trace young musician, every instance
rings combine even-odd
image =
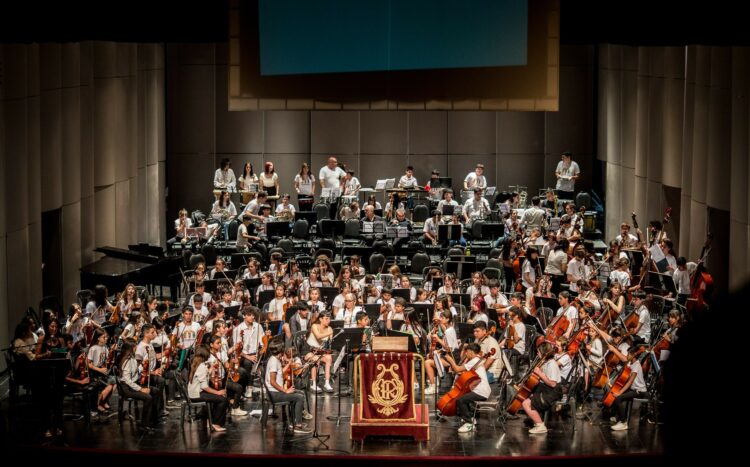
[[[628,429],[627,418],[627,401],[640,397],[642,398],[646,396],[647,388],[645,381],[641,364],[637,357],[643,347],[636,345],[629,349],[627,357],[628,362],[627,365],[631,370],[631,374],[627,381],[617,393],[612,407],[616,412],[616,423],[609,428],[614,431],[623,431]]]
[[[252,164],[248,162],[246,162],[243,167],[243,171],[242,175],[237,179],[240,190],[251,191],[251,185],[258,183],[258,178],[254,171]]]
[[[477,164],[474,172],[471,172],[465,177],[463,185],[465,190],[470,190],[475,187],[478,188],[483,189],[487,187],[487,183],[486,179],[483,174],[484,168],[482,163]]]
[[[211,404],[211,411],[210,409],[212,429],[217,432],[223,432],[227,430],[224,426],[226,420],[227,392],[225,388],[216,388],[211,386],[211,378],[216,376],[211,374],[220,370],[221,366],[220,362],[209,363],[209,350],[204,346],[199,346],[192,361],[188,381],[188,395],[192,401],[202,401]]]
[[[344,305],[339,308],[335,318],[337,321],[342,320],[344,321],[344,327],[348,328],[356,326],[356,316],[362,309],[356,304],[356,296],[352,293],[346,293],[344,297]]]
[[[558,164],[555,171],[555,175],[557,179],[556,189],[557,189],[561,198],[572,199],[574,195],[574,190],[575,182],[580,176],[580,169],[577,163],[572,160],[573,156],[571,152],[565,151],[561,156],[561,160]]]
[[[438,314],[436,309],[436,314],[437,326],[435,326],[430,335],[431,340],[442,347],[443,351],[451,353],[457,353],[460,347],[459,346],[456,332],[453,326],[453,315],[450,310],[444,309]],[[436,373],[436,363],[431,357],[425,360],[425,369],[427,373],[430,386],[425,389],[425,395],[437,394]],[[439,358],[444,367],[450,365],[444,356]]]
[[[304,413],[305,395],[297,390],[293,387],[284,388],[284,372],[291,365],[293,365],[293,360],[286,360],[284,353],[284,346],[282,342],[278,341],[273,341],[270,345],[269,351],[271,355],[266,365],[265,380],[265,384],[270,394],[271,399],[278,402],[289,402],[293,413],[294,429],[294,433],[309,433],[310,431],[305,423],[301,422],[305,418]]]
[[[554,348],[552,344],[545,341],[537,349],[537,354],[543,361],[542,365],[534,368],[533,373],[540,378],[540,382],[534,389],[531,396],[522,402],[522,406],[524,410],[534,423],[534,427],[529,429],[529,434],[542,434],[548,431],[539,412],[551,409],[562,396],[562,391],[559,385],[561,381],[560,369],[554,358]]]
[[[158,362],[154,348],[151,343],[157,336],[156,330],[154,326],[150,324],[145,324],[141,331],[142,337],[135,350],[135,357],[142,372],[148,367],[147,385],[151,390],[150,394],[154,397],[154,409],[156,414],[169,415],[164,409],[162,396],[166,382],[162,375],[164,368],[158,368]],[[183,330],[182,334],[184,338],[185,333]],[[193,343],[196,338],[193,336]],[[192,324],[197,326],[197,322]],[[143,362],[148,361],[147,365]]]
[[[229,158],[223,158],[221,162],[220,168],[215,171],[214,184],[214,188],[230,191],[235,191],[236,185],[236,180],[235,175],[231,167],[231,162]]]
[[[640,290],[639,290],[633,293],[633,303],[635,310],[639,317],[637,326],[631,333],[633,336],[633,342],[635,346],[643,343],[647,344],[650,342],[651,330],[651,322],[649,310],[645,302],[646,293]]]
[[[307,163],[303,163],[299,172],[294,179],[294,184],[298,199],[298,203],[301,211],[306,211],[312,209],[312,205],[315,192],[315,175],[310,172],[310,168]]]
[[[324,353],[321,357],[315,354],[316,350],[319,354],[323,349],[325,345],[329,344],[333,334],[333,330],[330,326],[331,317],[329,312],[323,312],[318,317],[318,321],[312,324],[308,338],[307,343],[312,350],[305,356],[304,360],[309,361],[315,358],[318,362],[322,361],[325,366],[325,383],[323,389],[327,392],[332,392],[333,389],[330,383],[330,377],[332,361],[332,355],[329,353]],[[318,365],[316,363],[311,372],[312,381],[309,388],[316,392],[322,391],[317,385]]]
[[[217,373],[213,376],[218,379],[225,390],[225,394],[228,399],[228,405],[231,409],[231,416],[245,416],[248,412],[242,409],[240,405],[240,400],[244,391],[242,383],[244,378],[241,377],[239,381],[235,382],[228,377],[227,370],[230,364],[229,356],[225,347],[223,336],[218,335],[212,335],[208,340],[208,348],[210,355],[207,362],[211,371]],[[202,344],[199,348],[206,348]]]
[[[110,408],[108,401],[115,387],[115,380],[110,374],[110,369],[107,365],[110,357],[109,350],[106,345],[108,338],[107,332],[102,329],[96,329],[94,333],[93,344],[89,347],[86,358],[92,385],[97,388],[98,396],[96,403],[96,410],[101,413],[105,412]]]
[[[490,335],[486,323],[482,321],[478,321],[474,323],[473,333],[474,337],[474,342],[480,346],[481,352],[486,358],[483,365],[487,372],[488,382],[491,384],[498,380],[502,371],[504,366],[504,362],[500,352],[500,348],[496,339]],[[490,355],[493,348],[495,352],[494,355]]]
[[[463,422],[462,426],[458,429],[458,433],[466,433],[474,431],[474,423],[472,406],[474,402],[487,400],[491,393],[487,372],[485,366],[481,360],[480,355],[480,345],[476,343],[470,343],[466,345],[465,354],[466,362],[462,365],[457,364],[452,354],[446,354],[446,359],[451,368],[458,374],[468,371],[474,371],[479,376],[480,380],[476,386],[469,392],[463,395],[456,400],[457,415]]]
[[[243,308],[242,312],[244,317],[244,321],[234,328],[232,336],[232,342],[237,343],[242,342],[241,353],[241,365],[249,375],[253,375],[253,369],[258,359],[258,353],[261,347],[261,338],[263,332],[260,325],[255,320],[259,310],[253,306]]]
[[[121,387],[122,393],[118,396],[140,400],[142,404],[140,424],[143,429],[150,430],[155,426],[157,419],[157,415],[154,410],[154,405],[161,396],[146,385],[141,385],[141,367],[135,357],[134,350],[134,343],[130,340],[125,340],[116,361],[116,368],[120,375]]]
[[[569,322],[569,324],[563,336],[567,339],[569,339],[573,331],[577,328],[578,313],[577,309],[570,304],[570,295],[567,291],[563,291],[558,296],[558,301],[561,306],[558,310],[555,316],[565,315]]]

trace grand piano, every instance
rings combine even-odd
[[[93,251],[104,253],[106,256],[95,262],[81,267],[81,288],[86,289],[92,289],[99,284],[105,285],[110,293],[116,293],[123,290],[126,284],[130,283],[147,286],[152,293],[155,286],[173,286],[175,276],[179,277],[179,268],[183,263],[182,256],[165,256],[161,247],[145,244],[136,245],[128,245],[128,249],[107,246],[97,248]]]

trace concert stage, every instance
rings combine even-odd
[[[35,421],[25,414],[6,426],[13,427],[2,436],[5,443],[29,456],[41,456],[57,460],[74,460],[90,465],[87,459],[104,461],[107,465],[127,461],[130,466],[143,460],[148,465],[171,463],[204,465],[215,460],[224,464],[233,461],[288,463],[292,458],[277,459],[276,456],[315,456],[318,462],[365,465],[382,463],[409,465],[427,462],[495,462],[500,458],[529,461],[548,459],[573,462],[577,465],[590,461],[601,462],[600,456],[610,457],[608,463],[658,461],[663,450],[662,427],[639,417],[639,405],[633,408],[629,431],[614,432],[609,429],[611,422],[603,419],[595,403],[587,404],[588,419],[580,420],[550,415],[548,421],[549,433],[541,435],[529,435],[524,424],[524,416],[506,422],[505,429],[485,413],[480,416],[475,433],[457,434],[458,421],[455,417],[441,421],[430,417],[430,441],[417,442],[407,438],[384,437],[378,438],[368,437],[363,443],[351,441],[349,421],[328,421],[325,416],[338,414],[336,394],[319,395],[318,433],[332,436],[327,442],[330,449],[323,449],[315,439],[290,444],[292,439],[306,435],[284,435],[281,418],[269,418],[265,431],[261,430],[259,419],[251,416],[237,417],[227,423],[227,432],[210,434],[200,420],[180,426],[180,409],[173,409],[153,433],[139,433],[132,422],[125,420],[121,426],[115,416],[102,420],[93,420],[88,426],[82,421],[66,421],[63,435],[54,441],[45,443]],[[351,398],[344,397],[341,404],[341,415],[351,415]],[[7,398],[3,403],[3,415],[8,415]],[[430,411],[433,407],[432,396],[427,396]],[[246,403],[245,409],[255,409],[254,403]],[[66,413],[74,409],[66,404]]]

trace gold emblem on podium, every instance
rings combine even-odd
[[[404,383],[396,372],[399,368],[399,364],[393,363],[387,369],[384,364],[380,364],[376,367],[379,372],[371,386],[371,394],[367,397],[371,403],[382,406],[376,411],[388,417],[399,410],[393,407],[403,403],[408,399],[405,393]],[[391,377],[387,379],[384,377],[387,372]]]

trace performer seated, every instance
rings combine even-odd
[[[475,371],[481,380],[471,390],[457,399],[456,402],[457,414],[463,423],[457,433],[467,433],[475,430],[474,426],[476,422],[473,418],[473,403],[477,401],[485,401],[491,395],[491,388],[488,381],[486,369],[480,359],[480,345],[476,343],[468,343],[465,349],[465,358],[467,361],[462,365],[458,365],[452,355],[446,354],[446,360],[454,371],[459,374],[468,371]]]
[[[266,386],[270,394],[268,395],[276,402],[289,402],[293,415],[294,433],[311,433],[307,426],[302,420],[309,417],[305,417],[304,409],[305,397],[303,393],[298,391],[294,388],[293,384],[289,387],[284,387],[284,372],[294,363],[294,359],[287,359],[284,353],[284,345],[282,341],[274,340],[270,345],[269,350],[271,354],[266,366],[265,379]]]
[[[333,330],[330,326],[331,317],[329,312],[324,312],[319,315],[317,321],[311,325],[310,333],[307,340],[308,345],[311,347],[312,351],[305,356],[305,361],[309,361],[315,359],[324,363],[325,367],[325,383],[323,389],[327,392],[332,392],[333,388],[330,383],[330,377],[332,361],[332,356],[330,353],[318,354],[316,356],[316,351],[321,352],[325,344],[329,342],[333,335]],[[322,391],[317,384],[318,367],[316,363],[311,372],[312,379],[310,387],[313,391],[318,392]]]
[[[616,419],[616,423],[609,428],[614,431],[621,431],[628,430],[627,417],[627,402],[635,398],[642,398],[646,396],[647,388],[645,381],[641,364],[637,357],[644,348],[637,345],[629,348],[628,355],[628,366],[631,371],[630,375],[627,381],[617,393],[612,407],[617,412]]]
[[[192,401],[202,401],[211,404],[211,422],[213,430],[219,432],[227,431],[224,426],[226,419],[227,395],[227,391],[224,387],[216,388],[210,385],[211,373],[218,371],[221,367],[220,363],[209,364],[210,352],[205,346],[199,346],[196,350],[195,355],[192,360],[188,388],[188,395]]]
[[[524,410],[534,423],[534,427],[529,429],[529,434],[542,434],[548,431],[544,423],[540,412],[550,409],[562,396],[561,388],[558,386],[561,380],[560,368],[554,358],[554,348],[552,344],[548,342],[543,342],[537,349],[537,353],[544,361],[540,368],[538,365],[533,371],[536,376],[540,378],[540,382],[534,389],[531,396],[522,402],[522,406]]]

